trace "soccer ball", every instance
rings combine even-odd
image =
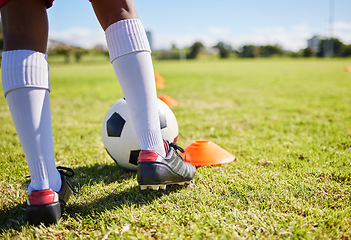
[[[140,150],[140,145],[130,116],[127,108],[127,104],[124,98],[121,98],[110,108],[105,117],[102,126],[102,138],[104,146],[108,153],[115,162],[125,169],[136,170],[138,157]],[[177,121],[175,116],[171,109],[161,99],[157,99],[162,137],[170,142],[176,142],[179,132]]]

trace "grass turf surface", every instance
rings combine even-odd
[[[52,90],[51,99],[56,164],[73,168],[77,172],[73,182],[81,194],[72,197],[62,219],[57,225],[35,227],[27,225],[24,213],[28,170],[10,115],[5,99],[0,97],[0,154],[0,238],[86,238],[105,239],[109,238],[134,239],[211,239],[254,238],[351,239],[351,73],[344,72],[344,67],[350,64],[350,59],[337,60],[315,59],[305,60],[295,59],[250,60],[163,62],[154,62],[154,68],[164,77],[166,89],[158,90],[159,95],[166,94],[179,101],[179,106],[172,108],[177,118],[180,131],[178,142],[183,148],[195,140],[204,139],[211,140],[236,156],[237,161],[221,166],[198,168],[194,183],[185,188],[171,186],[164,192],[142,192],[137,185],[135,172],[126,171],[116,165],[103,148],[100,132],[102,120],[110,106],[123,95],[109,63],[92,64],[51,65],[50,72]]]

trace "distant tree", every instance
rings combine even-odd
[[[58,44],[56,47],[51,50],[49,54],[58,55],[63,55],[65,59],[65,62],[68,63],[70,62],[70,55],[73,50],[73,48],[72,47],[65,44]]]
[[[153,57],[160,60],[166,60],[179,59],[179,50],[173,49],[169,50],[163,50],[153,51]]]
[[[304,49],[303,48],[302,55],[304,57],[312,57],[316,55],[316,52],[312,49],[314,48],[308,47]]]
[[[73,49],[75,50],[73,50],[76,62],[80,62],[81,61],[81,57],[89,52],[87,51],[89,50],[79,47],[75,48]]]
[[[188,58],[191,59],[195,59],[201,51],[202,49],[203,51],[204,45],[200,42],[195,42],[190,48],[190,53],[189,51]]]
[[[302,50],[300,51],[286,51],[285,53],[288,57],[297,58],[302,56],[303,55]]]
[[[343,51],[344,47],[345,46],[343,42],[342,42],[338,39],[337,38],[333,38],[333,42],[332,43],[334,50],[334,55],[337,57],[341,57],[343,55]]]
[[[259,52],[260,56],[265,57],[270,57],[275,55],[282,56],[284,54],[284,50],[280,47],[277,45],[267,45],[265,46],[260,46],[259,48]]]
[[[224,42],[218,42],[220,43],[216,43],[218,44],[213,47],[216,48],[219,50],[219,54],[220,58],[228,58],[232,50],[232,49],[231,45],[223,43]]]
[[[339,56],[343,57],[347,57],[351,56],[351,44],[347,45],[344,45],[342,48],[341,55]]]
[[[109,58],[109,53],[107,49],[104,45],[96,45],[92,50],[91,48],[91,52],[95,54],[99,54],[104,55]]]
[[[337,38],[334,38],[330,39],[322,39],[320,42],[319,47],[317,52],[317,56],[319,57],[323,57],[328,56],[329,53],[330,55],[330,46],[332,46],[332,51],[334,56],[342,56],[342,49],[344,44],[338,39]]]
[[[244,45],[241,49],[240,51],[239,49],[239,56],[245,58],[252,58],[259,57],[259,48],[257,46],[253,45]]]

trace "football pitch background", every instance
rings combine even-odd
[[[219,166],[198,168],[195,179],[188,187],[170,186],[166,191],[154,192],[150,191],[142,192],[137,184],[136,173],[120,168],[106,153],[101,140],[101,128],[104,117],[110,107],[123,96],[111,66],[108,62],[72,64],[68,65],[55,63],[50,66],[51,90],[51,105],[55,150],[57,165],[74,168],[76,175],[71,182],[80,193],[72,197],[61,220],[57,225],[33,227],[27,225],[24,212],[29,172],[11,118],[5,98],[0,96],[0,238],[30,239],[34,238],[53,239],[220,239],[351,239],[351,73],[345,71],[345,66],[351,65],[351,59],[257,59],[251,60],[235,59],[223,61],[172,61],[154,62],[155,69],[165,80],[165,89],[158,89],[158,95],[165,94],[177,100],[179,105],[172,108],[179,125],[178,144],[184,147],[196,140],[210,140],[236,156],[236,162]]]

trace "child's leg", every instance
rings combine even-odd
[[[105,32],[110,58],[117,77],[124,93],[133,122],[141,147],[141,149],[138,160],[137,177],[141,189],[145,189],[150,188],[156,190],[161,189],[165,189],[166,185],[173,184],[183,185],[188,183],[195,177],[195,168],[189,163],[185,162],[182,158],[176,151],[181,149],[175,143],[170,144],[163,142],[160,127],[154,74],[151,57],[151,50],[143,27],[140,20],[136,17],[136,11],[132,0],[93,0],[92,3],[96,14]]]
[[[155,151],[162,156],[166,155],[160,128],[155,81],[151,55],[151,51],[145,31],[141,22],[137,17],[135,7],[132,1],[124,0],[119,1],[93,0],[92,3],[96,14],[105,32],[111,61],[127,102],[129,111],[132,117],[134,125],[142,150],[151,150]]]
[[[61,177],[55,166],[51,121],[49,92],[50,88],[49,84],[48,65],[45,55],[48,29],[48,25],[45,4],[43,0],[18,0],[11,1],[4,5],[1,10],[4,34],[4,51],[2,55],[2,81],[4,91],[11,113],[29,168],[31,176],[31,182],[28,191],[45,189],[50,188],[58,192],[61,187]]]

